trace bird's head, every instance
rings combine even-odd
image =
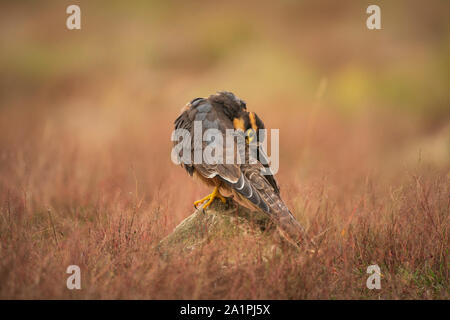
[[[244,111],[238,116],[233,119],[233,123],[235,130],[242,130],[245,134],[247,142],[251,142],[255,140],[259,140],[259,142],[263,142],[264,136],[262,135],[261,137],[257,136],[260,129],[265,129],[265,126],[263,122],[256,113]]]
[[[239,116],[245,112],[246,108],[246,102],[236,97],[232,92],[222,91],[208,97],[209,100],[214,103],[221,104],[224,108],[226,113],[235,117]]]
[[[259,129],[264,129],[265,127],[261,119],[253,112],[248,112],[247,109],[246,102],[236,96],[232,92],[222,91],[209,96],[207,100],[212,104],[223,108],[223,111],[233,123],[235,130],[241,130],[245,133],[247,142],[251,142],[256,139]],[[195,98],[184,107],[182,111],[196,106],[206,100],[203,98]]]
[[[233,93],[229,92],[223,91],[209,97],[209,100],[222,104],[225,108],[225,112],[233,122],[234,128],[237,130],[241,130],[245,133],[247,141],[251,142],[256,139],[259,129],[263,129],[265,128],[264,124],[260,118],[253,112],[248,112],[246,104],[243,100],[235,96]]]
[[[245,116],[243,117],[244,121],[244,126],[245,130],[244,131],[246,135],[248,142],[252,142],[256,139],[260,129],[265,129],[265,127],[263,121],[259,118],[257,114],[253,112],[246,112]],[[264,138],[263,134],[260,138],[258,135],[258,139],[261,138],[259,142],[262,142]]]

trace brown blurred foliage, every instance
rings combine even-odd
[[[365,28],[367,1],[230,1],[219,3],[208,1],[88,1],[3,1],[0,5],[0,225],[0,298],[239,298],[297,299],[302,298],[448,298],[450,126],[450,3],[443,1],[376,1],[382,11],[382,30],[372,31]],[[291,253],[265,261],[258,259],[260,244],[249,239],[207,244],[202,250],[164,262],[152,248],[192,211],[192,202],[210,191],[194,182],[170,160],[172,124],[182,106],[191,99],[221,90],[233,91],[272,128],[280,128],[280,170],[277,176],[283,198],[310,234],[319,241],[322,253],[313,257]],[[82,30],[68,31],[65,26],[67,5],[79,4],[82,11]],[[75,263],[82,268],[82,291],[71,291],[66,288],[66,267]],[[381,291],[366,289],[366,267],[378,263],[383,274]],[[234,257],[239,263],[223,268],[221,257]]]

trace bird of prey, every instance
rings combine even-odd
[[[250,209],[265,212],[278,227],[283,235],[296,244],[302,243],[305,239],[303,229],[294,217],[280,197],[280,190],[274,176],[270,174],[262,174],[263,170],[268,168],[267,162],[261,163],[261,157],[266,154],[258,145],[258,154],[257,161],[250,162],[248,148],[245,151],[245,161],[229,163],[181,163],[182,167],[192,176],[198,178],[203,182],[214,188],[211,194],[195,202],[195,206],[205,203],[202,208],[206,208],[217,198],[226,203],[225,196],[231,196],[240,204]],[[206,98],[198,98],[194,99],[184,107],[175,122],[175,129],[186,129],[192,137],[194,133],[194,121],[201,122],[203,130],[210,129],[217,129],[223,137],[224,142],[227,129],[233,129],[245,135],[247,144],[254,138],[259,129],[264,129],[264,123],[255,113],[247,111],[246,103],[230,92],[219,92]],[[191,151],[193,156],[196,146],[192,139],[191,144]],[[202,141],[199,147],[203,149],[207,146],[208,142]],[[223,149],[228,148],[224,143]]]

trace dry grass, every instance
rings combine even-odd
[[[437,67],[448,63],[444,32],[421,28],[416,38],[397,42],[408,22],[386,33],[389,37],[372,39],[347,16],[360,11],[350,6],[332,19],[312,5],[299,8],[303,19],[293,16],[290,1],[273,12],[263,5],[258,10],[243,5],[237,16],[230,16],[237,4],[224,5],[221,12],[209,6],[177,9],[175,26],[167,21],[167,8],[156,6],[150,15],[163,17],[148,21],[142,10],[121,12],[121,7],[99,17],[100,31],[87,19],[85,33],[71,34],[53,27],[59,8],[49,5],[23,15],[24,5],[7,4],[9,17],[2,17],[2,38],[12,41],[1,57],[4,68],[0,122],[0,298],[114,298],[185,299],[189,298],[236,299],[379,299],[449,299],[449,292],[450,132],[448,106],[448,76]],[[221,89],[232,90],[266,121],[268,128],[280,128],[280,170],[278,178],[284,200],[320,246],[320,253],[314,256],[291,252],[261,260],[261,244],[249,239],[236,238],[226,243],[210,243],[190,254],[163,261],[153,247],[192,211],[192,202],[210,191],[194,183],[183,170],[170,162],[172,124],[181,106],[196,96],[204,96]],[[67,290],[65,268],[74,263],[82,269],[82,291]],[[381,291],[366,289],[366,267],[378,263],[383,274]],[[323,34],[332,38],[338,34],[348,44],[319,42]],[[350,49],[358,45],[371,54],[360,58]],[[14,37],[6,32],[19,21],[25,22]],[[221,261],[226,255],[239,263],[224,267]],[[84,54],[82,61],[67,54],[67,49]],[[217,14],[229,17],[230,25],[219,24]],[[114,38],[111,54],[101,47]],[[102,9],[87,7],[86,18]],[[404,13],[414,22],[417,10]],[[433,16],[424,10],[423,21],[433,20]],[[288,29],[298,41],[285,37]],[[228,47],[216,41],[218,33]],[[381,45],[372,51],[371,40]],[[113,31],[108,28],[110,20],[115,20]],[[317,19],[306,19],[310,11]],[[191,29],[182,27],[192,20]],[[317,23],[330,29],[315,28]]]
[[[353,142],[336,126],[332,139],[344,141],[338,149],[330,142],[326,158],[309,165],[311,173],[306,173],[307,161],[301,159],[302,149],[294,149],[303,140],[293,136],[283,139],[283,133],[296,129],[294,120],[286,120],[282,132],[282,145],[292,145],[291,155],[283,157],[279,177],[283,196],[301,221],[320,244],[321,254],[312,257],[290,252],[285,255],[264,261],[260,259],[261,244],[238,238],[226,243],[210,243],[197,252],[163,261],[152,247],[192,210],[192,201],[207,191],[190,180],[183,170],[169,162],[169,129],[172,117],[148,115],[149,127],[125,127],[110,141],[94,148],[84,140],[78,141],[84,133],[70,130],[61,118],[44,126],[27,127],[19,141],[3,139],[1,174],[0,266],[2,283],[0,297],[7,298],[260,298],[287,299],[320,298],[448,298],[448,244],[450,178],[448,173],[421,163],[386,174],[383,165],[366,167],[365,155],[355,156],[361,150],[357,141]],[[75,263],[82,268],[82,292],[72,292],[65,288],[65,267]],[[383,273],[382,290],[371,292],[365,287],[366,267],[378,263]],[[225,255],[242,262],[223,270],[220,258]],[[318,130],[315,139],[331,139],[325,130]],[[319,154],[315,143],[311,142],[315,154]],[[158,125],[151,121],[158,116]],[[368,145],[378,144],[369,140]]]

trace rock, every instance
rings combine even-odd
[[[161,253],[165,255],[173,250],[178,254],[181,252],[188,252],[212,241],[216,241],[230,239],[234,237],[248,236],[260,239],[264,239],[264,244],[267,244],[267,239],[270,239],[268,247],[272,251],[281,244],[282,240],[279,235],[276,227],[271,221],[268,215],[261,212],[254,212],[238,204],[230,198],[227,198],[227,203],[223,204],[220,200],[216,199],[209,208],[205,209],[199,208],[191,215],[182,221],[170,234],[160,241],[158,248]]]

